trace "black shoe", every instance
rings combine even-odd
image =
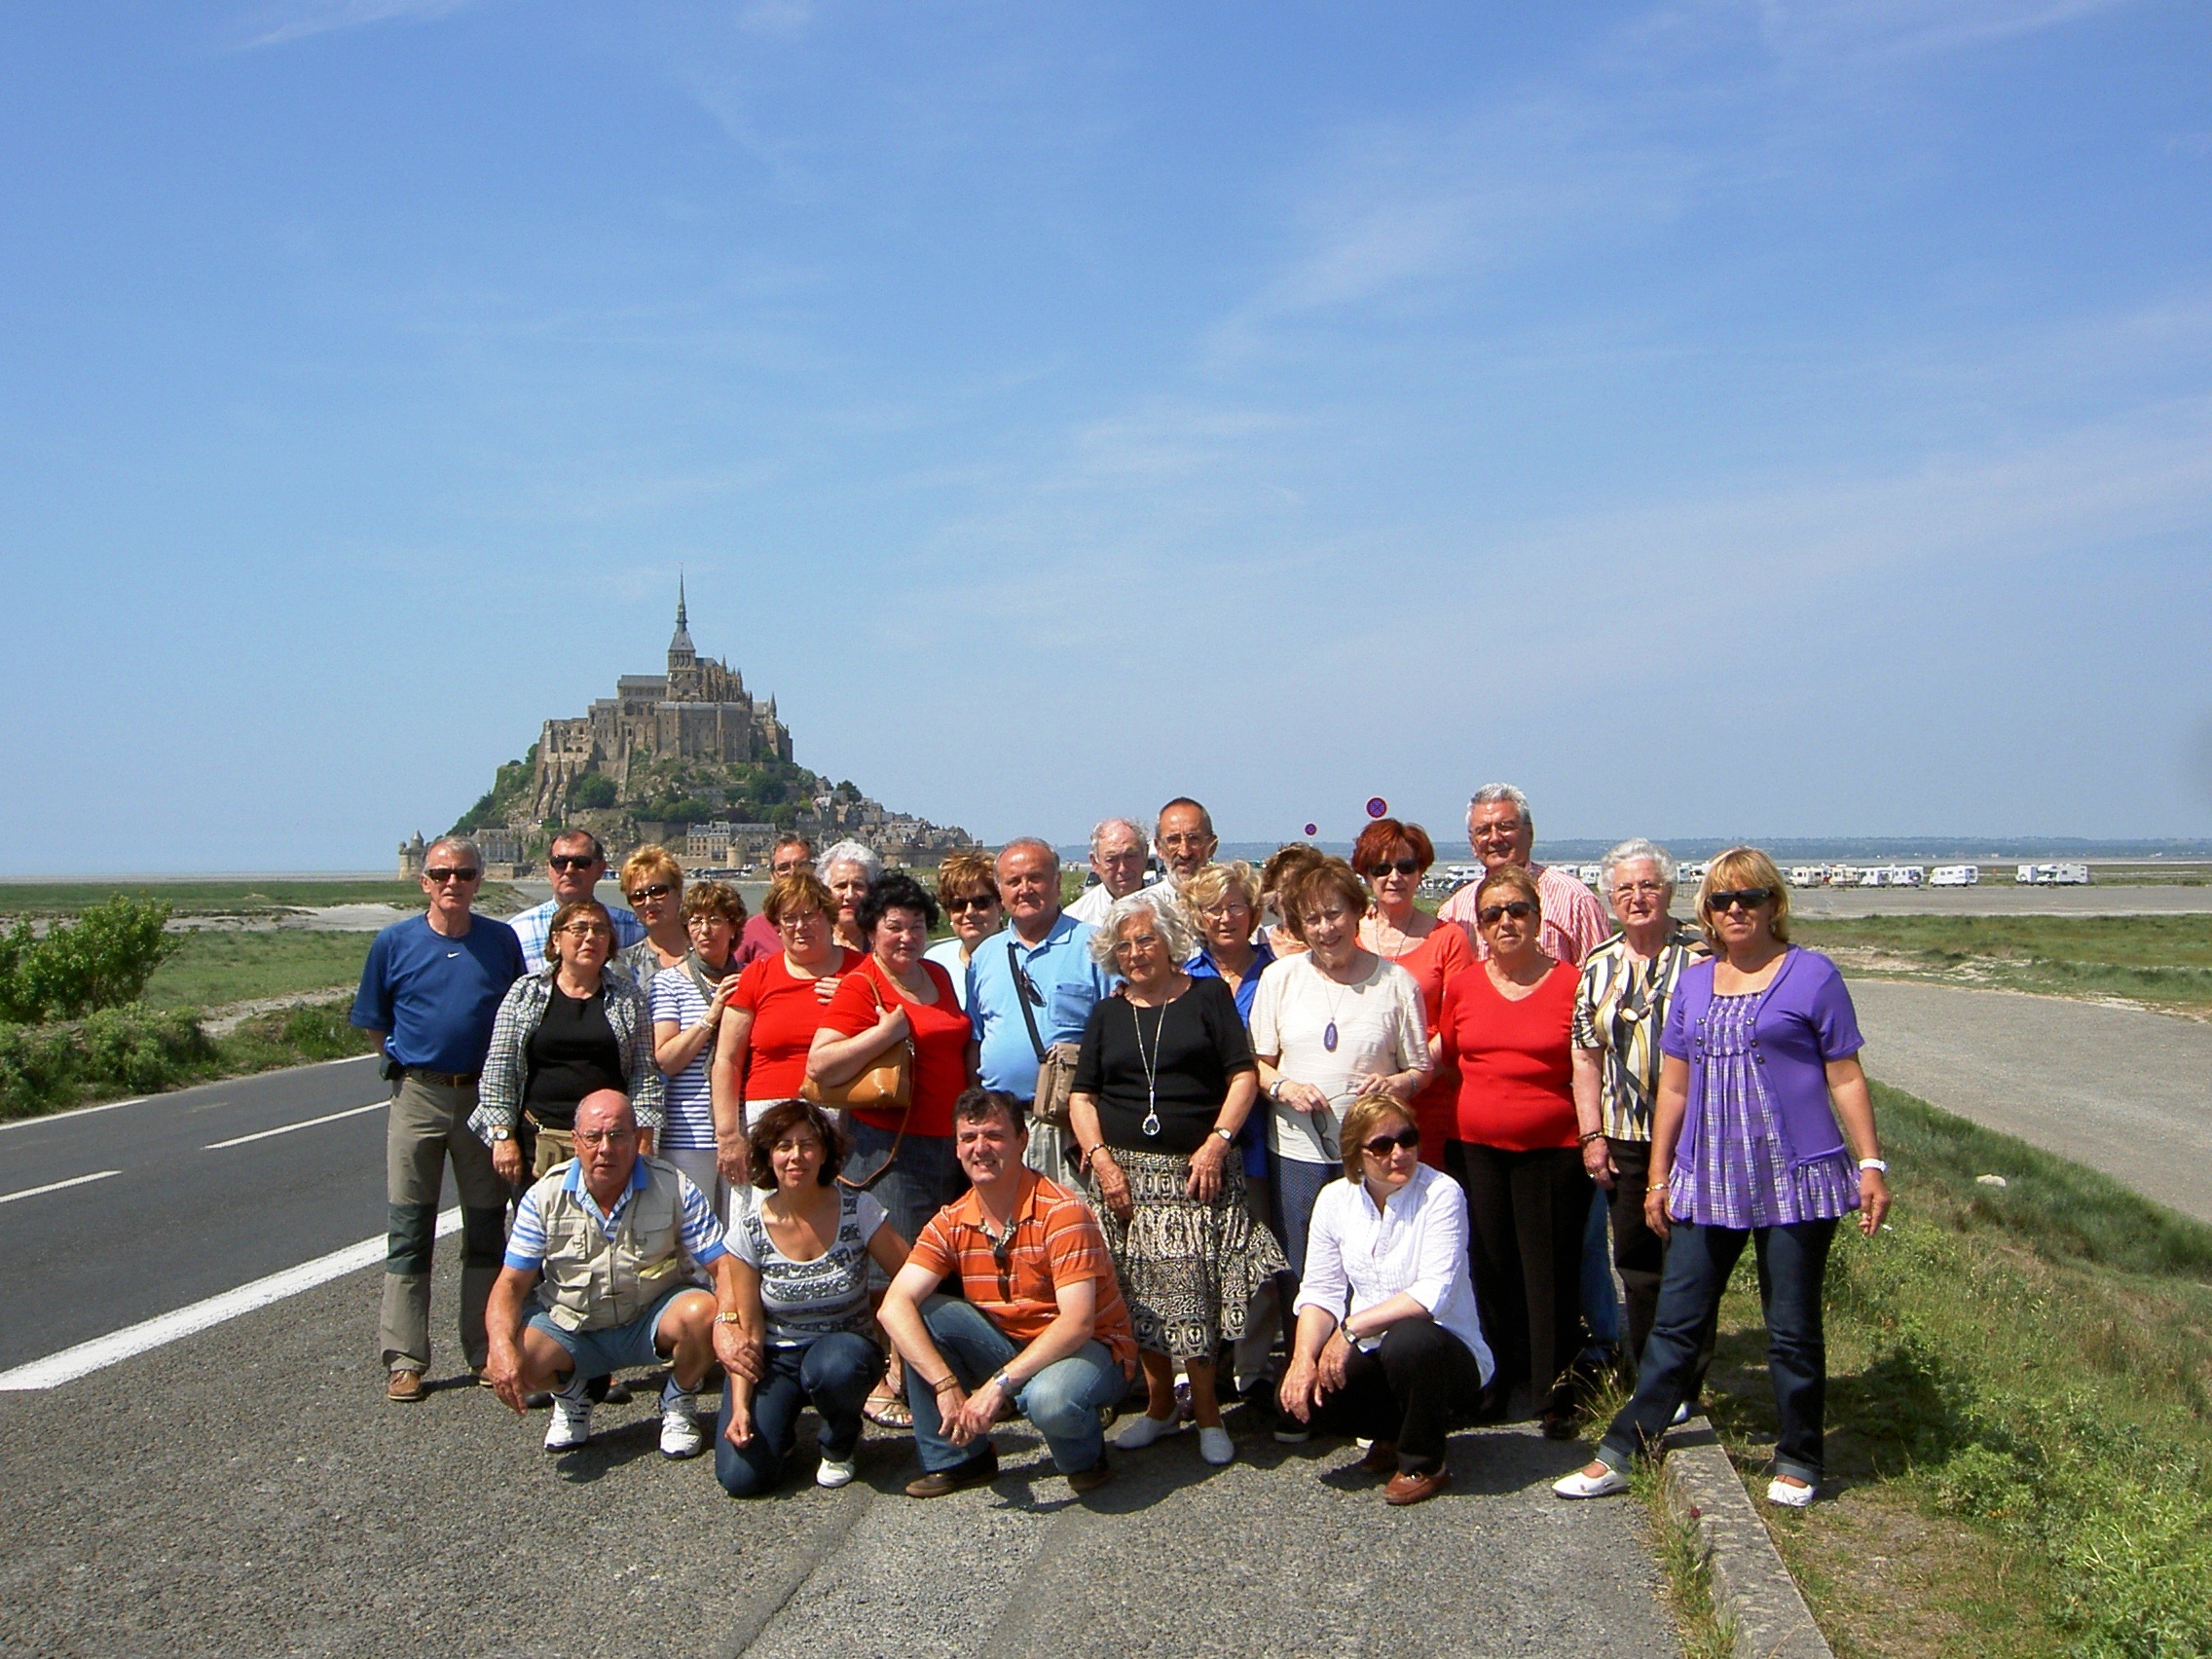
[[[907,1496],[924,1499],[939,1497],[990,1482],[999,1473],[996,1450],[992,1446],[979,1455],[948,1469],[928,1472],[908,1483],[904,1490]]]
[[[1103,1448],[1097,1462],[1086,1469],[1071,1473],[1066,1477],[1073,1491],[1079,1494],[1086,1494],[1102,1487],[1112,1479],[1113,1471]]]

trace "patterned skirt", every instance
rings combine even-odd
[[[1220,1190],[1210,1201],[1186,1196],[1190,1161],[1179,1155],[1114,1149],[1111,1156],[1127,1180],[1134,1210],[1126,1223],[1117,1218],[1098,1194],[1094,1179],[1086,1176],[1087,1196],[1096,1214],[1127,1303],[1139,1347],[1181,1361],[1210,1361],[1221,1345],[1243,1337],[1249,1306],[1256,1292],[1288,1264],[1273,1236],[1251,1221],[1239,1159],[1225,1160]]]

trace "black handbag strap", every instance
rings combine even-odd
[[[1042,1064],[1047,1057],[1047,1050],[1032,1012],[1027,986],[1029,982],[1019,961],[1014,941],[1009,940],[1006,946],[1014,978],[1014,984],[1026,1028],[1038,1060]]]

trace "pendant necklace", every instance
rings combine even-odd
[[[1333,1053],[1339,1045],[1339,1032],[1335,1014],[1343,1001],[1341,991],[1351,989],[1347,987],[1340,987],[1340,994],[1332,996],[1329,1005],[1329,1018],[1323,1034],[1324,1051]],[[1315,970],[1334,987],[1338,984],[1316,961]]]
[[[1160,1136],[1162,1125],[1157,1113],[1156,1096],[1156,1072],[1165,1014],[1172,1003],[1163,1003],[1161,1007],[1150,1055],[1146,1053],[1138,1007],[1131,1001],[1132,1024],[1147,1084],[1147,1113],[1140,1126],[1142,1133],[1149,1138]]]

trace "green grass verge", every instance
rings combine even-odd
[[[189,880],[149,883],[0,883],[0,917],[71,916],[121,892],[144,896],[168,903],[174,915],[264,915],[289,908],[370,903],[388,903],[403,909],[420,909],[425,902],[418,882],[392,879],[310,879],[285,881]],[[509,914],[527,906],[524,898],[508,883],[493,881],[485,883],[476,906],[490,914]]]
[[[357,983],[373,934],[288,929],[274,931],[190,930],[175,936],[182,947],[151,977],[141,1000],[157,1008],[218,1008],[231,1003]]]
[[[2212,1008],[2212,916],[1965,916],[1906,915],[1842,919],[1792,919],[1792,938],[1819,949],[1881,953],[1888,971],[1957,982],[2077,996],[2114,996],[2194,1012]]]
[[[2128,1659],[2212,1653],[2212,1229],[2166,1210],[2104,1176],[1876,1085],[1877,1111],[1899,1198],[1890,1230],[1873,1241],[1839,1234],[1828,1289],[1830,1490],[1838,1497],[1800,1514],[1761,1509],[1838,1654],[2069,1654]],[[1710,1414],[1757,1497],[1775,1426],[1750,1254],[1727,1300],[1708,1399]]]
[[[375,1045],[350,1024],[344,1003],[295,1009],[250,1019],[226,1036],[211,1039],[189,1011],[151,1009],[141,1005],[100,1011],[80,1021],[39,1026],[0,1025],[0,1120],[37,1116],[104,1098],[157,1092],[221,1078],[370,1052]]]

